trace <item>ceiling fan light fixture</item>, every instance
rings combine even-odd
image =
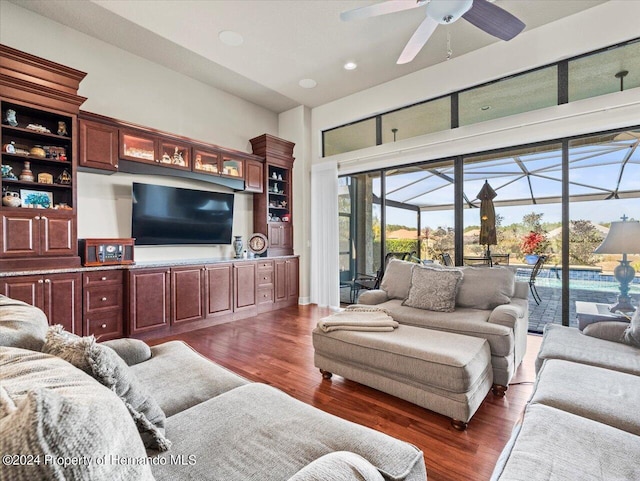
[[[426,13],[428,17],[441,24],[449,24],[455,22],[463,15],[470,10],[473,4],[473,0],[431,0],[426,6]]]

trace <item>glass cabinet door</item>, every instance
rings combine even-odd
[[[158,158],[157,151],[157,138],[135,132],[120,130],[120,159],[142,162],[155,163]]]

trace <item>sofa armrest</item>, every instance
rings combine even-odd
[[[147,344],[140,340],[128,338],[121,338],[102,342],[102,344],[111,348],[130,366],[149,360],[152,356],[150,348]]]
[[[619,343],[624,343],[624,333],[629,326],[629,322],[619,321],[603,321],[590,324],[584,328],[583,333],[588,336]]]
[[[324,481],[328,480],[337,481],[384,481],[383,477],[377,469],[368,461],[362,457],[354,453],[346,451],[336,451],[325,455],[315,460],[303,468],[290,478],[288,481]]]
[[[528,303],[521,299],[514,299],[511,303],[498,306],[494,308],[489,317],[488,322],[494,324],[500,325],[514,329],[518,319],[525,317],[526,311],[524,310],[528,309]]]
[[[379,304],[385,302],[389,299],[385,290],[378,289],[368,290],[359,295],[358,300],[358,304],[373,305]]]

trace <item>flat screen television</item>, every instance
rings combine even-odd
[[[234,198],[233,194],[137,183],[133,183],[132,192],[132,234],[136,245],[218,244],[231,244],[232,233]]]

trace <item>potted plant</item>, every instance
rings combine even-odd
[[[548,241],[545,233],[531,231],[523,237],[522,242],[520,246],[521,250],[525,255],[525,261],[529,264],[536,264],[540,254],[544,253],[548,246]]]

